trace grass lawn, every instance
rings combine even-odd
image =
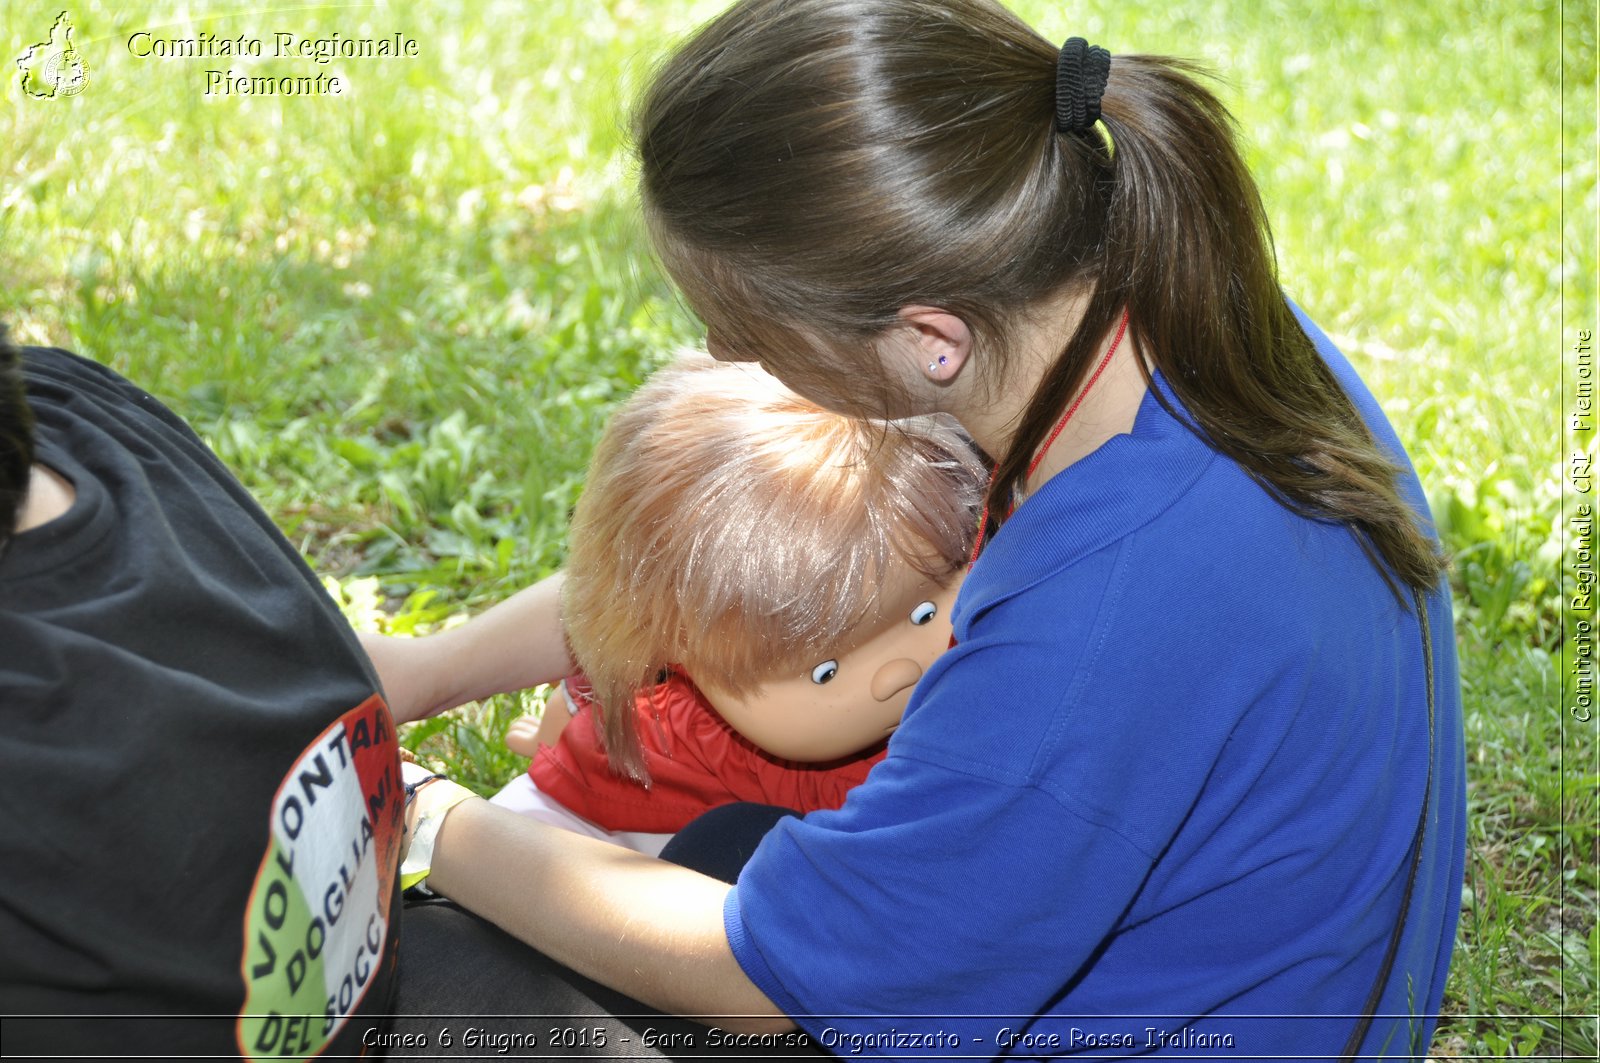
[[[84,2],[70,8],[90,83],[72,99],[26,100],[11,72],[0,113],[0,313],[25,341],[70,346],[140,381],[189,419],[247,484],[362,625],[405,634],[464,617],[557,568],[590,447],[611,406],[696,329],[652,263],[640,234],[625,135],[627,106],[655,57],[720,3],[601,0],[329,6]],[[1595,2],[1385,4],[1370,0],[1102,4],[1071,17],[1058,5],[1018,0],[1017,9],[1054,39],[1079,34],[1116,51],[1174,52],[1210,62],[1241,122],[1273,222],[1286,289],[1342,343],[1385,404],[1428,485],[1454,565],[1472,791],[1469,877],[1454,969],[1436,1056],[1595,1056],[1599,951],[1595,726],[1564,711],[1564,633],[1579,619],[1560,590],[1576,564],[1562,532],[1563,467],[1572,451],[1594,453],[1593,436],[1566,431],[1562,353],[1595,315]],[[408,739],[484,790],[522,767],[499,743],[508,721],[540,706],[538,691],[494,700],[412,730]],[[307,36],[416,37],[417,59],[272,59],[277,31]],[[244,75],[339,76],[341,95],[276,98],[206,93],[208,68]],[[263,37],[263,58],[190,59],[132,55],[130,36],[189,37]],[[20,0],[0,10],[0,54],[9,60],[46,36],[62,5]]]

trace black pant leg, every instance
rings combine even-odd
[[[674,836],[661,853],[661,858],[733,885],[763,837],[782,819],[799,813],[782,807],[749,803],[734,803],[715,808],[697,818]]]
[[[665,1034],[704,1034],[704,1026],[667,1016],[564,967],[473,914],[446,900],[408,905],[403,916],[396,1015],[389,1027],[388,1050],[390,1057],[490,1059],[549,1059],[568,1058],[671,1059],[650,1042],[673,1043]]]
[[[382,1039],[390,1057],[466,1059],[687,1059],[717,1056],[740,1058],[813,1058],[827,1055],[808,1041],[762,1045],[723,1042],[704,1025],[664,1014],[568,969],[451,902],[438,900],[409,904],[403,912],[395,1014]],[[679,832],[661,856],[731,883],[769,828],[792,811],[768,806],[738,804],[715,809]]]

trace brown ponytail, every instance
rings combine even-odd
[[[1232,118],[1184,61],[1135,54],[1114,57],[1097,128],[1055,132],[1056,46],[988,0],[745,0],[705,27],[665,64],[642,102],[637,131],[647,215],[663,260],[718,342],[735,356],[758,358],[793,387],[865,414],[895,415],[904,403],[870,346],[908,304],[939,306],[969,322],[990,384],[1005,377],[1009,322],[1047,297],[1069,290],[1090,295],[1084,316],[1037,390],[997,468],[990,509],[1002,513],[1031,456],[1080,385],[1099,342],[1126,307],[1133,337],[1189,413],[1172,411],[1297,514],[1349,524],[1392,589],[1433,587],[1444,562],[1395,484],[1397,473],[1298,323],[1282,293],[1262,203],[1234,142]]]
[[[1441,556],[1396,488],[1397,466],[1383,454],[1356,409],[1306,335],[1281,292],[1267,222],[1259,194],[1235,146],[1232,118],[1219,101],[1197,82],[1198,68],[1179,60],[1145,56],[1117,57],[1102,105],[1102,121],[1110,137],[1110,198],[1101,277],[1082,323],[1030,405],[997,474],[995,503],[1022,482],[1024,466],[1079,383],[1095,345],[1126,306],[1133,334],[1193,417],[1193,427],[1298,515],[1344,522],[1355,530],[1390,587],[1432,588],[1443,567]]]

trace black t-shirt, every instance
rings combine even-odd
[[[367,656],[311,572],[252,499],[186,425],[147,394],[106,368],[56,349],[23,352],[29,400],[37,419],[38,461],[72,482],[77,497],[65,516],[15,537],[0,567],[0,1012],[75,1018],[6,1020],[6,1053],[311,1056],[356,1053],[388,1006],[399,915],[396,870],[403,812],[395,728]]]

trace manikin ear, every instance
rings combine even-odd
[[[972,352],[972,334],[966,322],[958,316],[938,308],[925,306],[905,306],[898,313],[903,326],[893,330],[893,340],[885,346],[891,357],[899,357],[911,361],[910,369],[918,375],[938,383],[949,383],[960,371]]]

